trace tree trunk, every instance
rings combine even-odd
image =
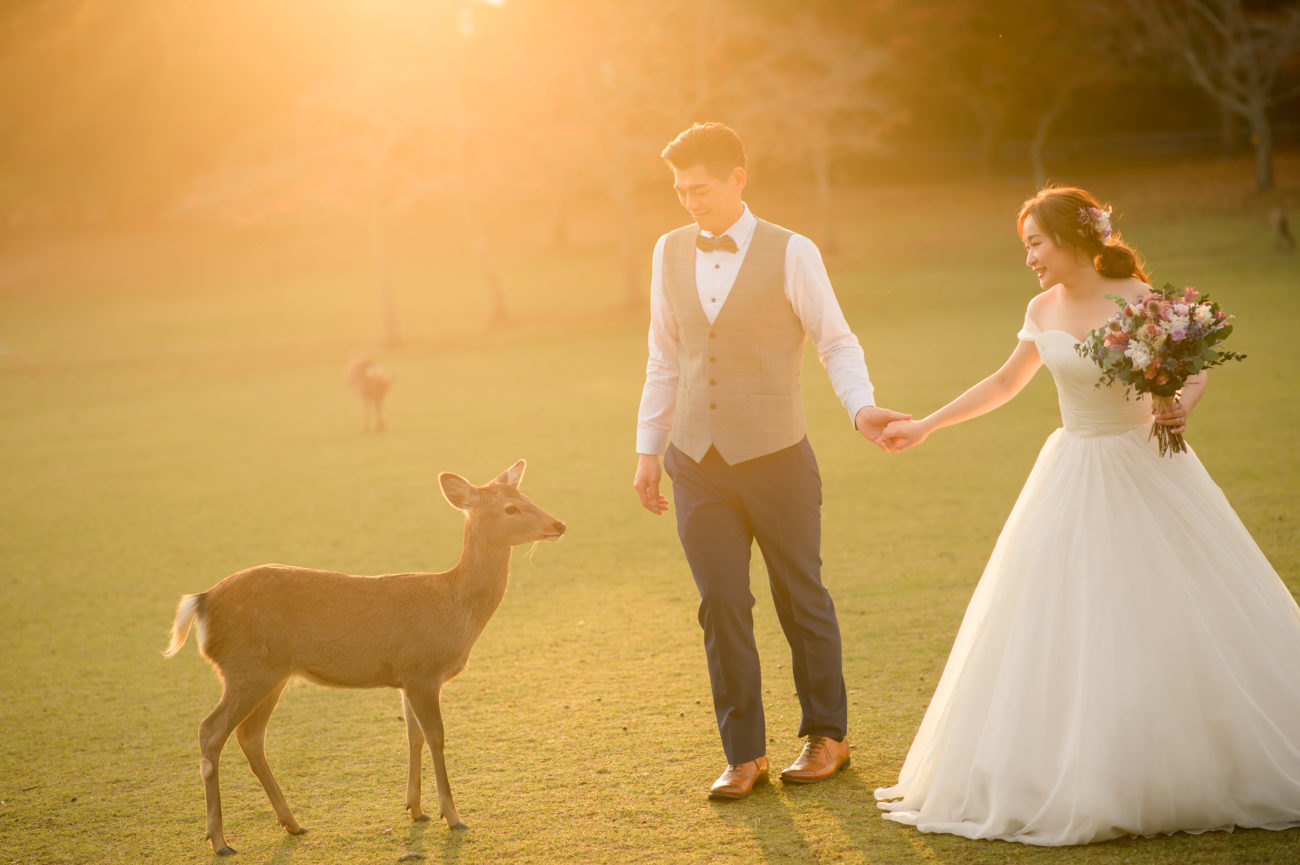
[[[640,281],[639,250],[635,249],[637,240],[636,197],[632,171],[621,172],[613,192],[619,220],[618,242],[617,247],[620,269],[623,275],[625,307],[639,308],[643,302]]]
[[[1029,156],[1036,190],[1042,188],[1048,183],[1048,174],[1045,162],[1045,148],[1051,126],[1067,106],[1072,88],[1062,86],[1056,91],[1054,97],[1039,116],[1034,136],[1030,143]]]
[[[1252,110],[1248,116],[1255,150],[1257,191],[1268,191],[1274,188],[1273,154],[1273,137],[1265,106],[1251,106]]]
[[[837,251],[838,245],[832,211],[831,158],[827,147],[814,147],[811,159],[821,223],[821,236],[818,244],[824,253],[832,253]]]
[[[1220,128],[1219,132],[1221,157],[1225,159],[1232,159],[1239,155],[1242,135],[1239,115],[1226,105],[1220,104]]]
[[[373,203],[369,210],[368,226],[372,258],[378,275],[382,344],[387,350],[399,347],[402,342],[390,272],[387,240],[384,229],[381,209]]]
[[[488,236],[477,214],[472,210],[464,183],[457,182],[454,193],[458,203],[462,229],[468,247],[471,251],[476,264],[481,270],[491,301],[491,309],[487,327],[491,329],[510,325],[510,320],[503,287],[496,268]]]
[[[504,292],[499,278],[495,270],[489,267],[486,274],[486,279],[492,296],[493,306],[488,328],[496,328],[505,327],[511,324],[505,300]]]
[[[991,102],[975,107],[980,127],[980,140],[979,167],[981,176],[988,177],[993,176],[997,164],[1002,140],[1003,114],[1002,106]]]
[[[554,164],[550,167],[552,218],[550,245],[555,252],[568,247],[568,219],[571,190],[564,172]]]

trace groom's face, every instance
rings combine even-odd
[[[681,168],[673,166],[674,188],[682,205],[700,228],[716,235],[730,227],[743,213],[742,195],[746,179],[745,170],[737,166],[724,178],[714,177],[703,164]]]

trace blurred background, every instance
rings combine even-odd
[[[12,251],[36,238],[186,226],[248,241],[264,256],[292,257],[303,231],[362,252],[372,264],[379,305],[365,318],[371,341],[393,348],[406,336],[391,284],[410,230],[446,253],[463,289],[482,296],[481,325],[507,323],[515,313],[503,262],[520,246],[541,250],[600,247],[611,252],[610,300],[639,308],[648,274],[648,241],[676,222],[658,149],[691,121],[720,118],[739,130],[750,148],[753,193],[808,202],[809,219],[798,227],[832,254],[850,240],[837,225],[837,193],[876,186],[1002,177],[1025,192],[1082,167],[1157,165],[1174,160],[1236,160],[1239,188],[1263,214],[1289,201],[1279,189],[1278,159],[1300,144],[1300,5],[1293,0],[996,0],[690,0],[231,0],[218,4],[136,0],[5,0],[0,10],[0,245]],[[0,272],[0,291],[18,277]]]
[[[645,369],[650,258],[656,236],[686,222],[659,150],[691,121],[721,120],[737,128],[750,149],[748,200],[757,214],[810,236],[822,250],[847,319],[861,338],[882,405],[927,413],[1003,362],[1037,285],[1015,232],[1016,209],[1046,179],[1083,185],[1116,207],[1118,228],[1147,258],[1156,283],[1195,284],[1239,317],[1230,345],[1251,359],[1216,373],[1189,439],[1292,591],[1300,594],[1299,403],[1291,398],[1300,365],[1300,3],[1274,0],[237,0],[0,0],[0,550],[0,850],[30,862],[207,862],[193,732],[220,688],[196,653],[161,659],[177,598],[258,562],[278,561],[361,574],[449,568],[459,552],[463,520],[441,500],[435,478],[446,469],[482,483],[525,456],[525,491],[571,526],[562,544],[516,554],[509,594],[444,703],[457,796],[479,840],[405,826],[399,797],[406,757],[394,695],[305,689],[288,697],[273,723],[272,763],[312,834],[287,847],[236,748],[227,747],[230,834],[249,862],[390,861],[412,847],[463,862],[662,861],[745,861],[1006,863],[1020,854],[893,832],[870,806],[870,789],[895,777],[989,550],[1045,436],[1059,424],[1050,378],[1041,374],[1013,404],[896,458],[869,448],[853,433],[812,351],[803,376],[809,431],[824,469],[824,566],[847,632],[845,666],[858,722],[851,795],[774,796],[753,816],[719,814],[698,793],[718,759],[691,583],[669,518],[651,519],[633,498],[635,417]],[[1289,834],[1240,832],[1143,845],[1142,859],[1159,865],[1293,861]],[[794,730],[798,717],[771,605],[758,604],[772,732]],[[387,432],[363,435],[363,405],[347,382],[361,354],[381,362]],[[1092,851],[1076,849],[1051,862],[1098,862]],[[468,747],[490,726],[493,747]]]

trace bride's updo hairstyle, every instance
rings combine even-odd
[[[1091,258],[1098,273],[1110,278],[1136,278],[1149,283],[1140,255],[1122,240],[1118,232],[1112,230],[1110,223],[1110,208],[1102,206],[1090,193],[1077,187],[1047,186],[1022,205],[1017,218],[1017,229],[1023,239],[1024,222],[1030,215],[1058,246],[1073,248]]]

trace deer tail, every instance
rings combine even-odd
[[[172,657],[179,651],[186,641],[191,625],[200,615],[205,594],[191,594],[183,597],[179,603],[172,628],[170,643],[163,653],[165,657]],[[202,643],[201,631],[202,627],[201,619],[199,623],[200,634],[198,642]]]

